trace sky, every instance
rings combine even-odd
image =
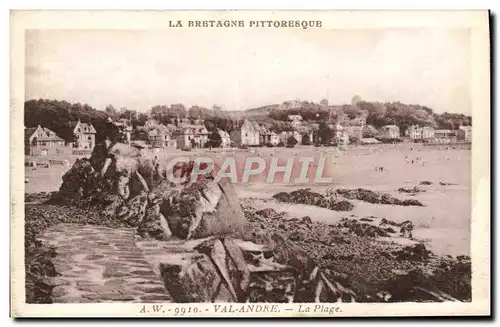
[[[382,29],[378,30],[260,29],[233,28],[213,29],[185,29],[169,30],[26,30],[25,100],[44,98],[86,103],[102,111],[109,103],[118,108],[125,107],[145,112],[154,105],[180,103],[211,108],[215,103],[227,110],[243,110],[295,99],[319,102],[324,97],[332,104],[350,103],[355,94],[368,101],[400,101],[404,103],[425,105],[439,112],[451,112],[471,114],[470,93],[470,35],[467,29]]]

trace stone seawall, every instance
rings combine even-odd
[[[48,229],[37,238],[43,245],[53,247],[57,254],[52,260],[58,276],[49,278],[46,282],[53,287],[51,297],[53,303],[128,302],[172,302],[172,298],[165,289],[162,281],[145,259],[141,251],[134,242],[135,228],[114,229],[95,225],[60,224]]]

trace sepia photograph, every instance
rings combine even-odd
[[[75,315],[80,309],[105,315],[107,304],[117,316],[120,306],[131,305],[127,315],[192,316],[210,315],[301,316],[412,315],[489,314],[489,88],[489,12],[239,12],[32,12],[11,13],[12,115],[12,180],[13,213],[11,218],[14,315],[55,315],[59,304],[73,304],[56,315]],[[376,310],[366,304],[386,305]],[[395,303],[409,305],[396,310]]]

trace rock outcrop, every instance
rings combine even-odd
[[[372,191],[367,189],[358,188],[356,189],[336,189],[335,192],[339,195],[345,198],[350,199],[363,201],[375,204],[387,204],[391,205],[412,206],[424,206],[420,201],[413,199],[406,199],[402,200],[391,196],[391,195],[379,192]]]
[[[312,205],[325,208],[332,210],[339,211],[349,211],[353,209],[354,205],[348,201],[344,200],[339,200],[335,193],[331,194],[327,193],[327,195],[325,196],[319,193],[311,191],[310,189],[299,189],[289,193],[285,192],[279,192],[272,197],[279,201],[288,203],[303,204]]]
[[[224,181],[216,182],[211,174],[200,175],[192,182],[190,178],[193,168],[193,162],[179,163],[168,172],[156,162],[141,155],[140,150],[121,143],[111,144],[105,142],[96,146],[90,158],[78,159],[73,166],[63,177],[63,182],[58,193],[52,198],[52,202],[61,202],[83,207],[94,207],[105,215],[115,218],[127,227],[137,227],[141,236],[164,240],[174,237],[185,239],[205,237],[211,235],[232,234],[243,236],[245,223],[243,214],[232,184]],[[175,183],[167,178],[168,174],[182,179],[181,183]]]
[[[190,252],[178,253],[160,265],[160,271],[166,288],[176,302],[269,302],[280,303],[303,302],[334,302],[338,301],[351,302],[355,300],[354,292],[327,278],[323,272],[302,249],[285,240],[277,234],[273,234],[270,239],[270,243],[266,245],[230,238],[211,238],[199,244]]]
[[[156,161],[143,157],[137,149],[120,143],[112,144],[106,142],[97,146],[89,159],[78,159],[73,166],[63,177],[63,183],[59,191],[50,200],[53,204],[64,203],[101,212],[105,219],[117,221],[119,227],[135,230],[142,240],[148,240],[167,246],[166,250],[156,251],[155,258],[159,255],[161,261],[152,265],[167,292],[175,302],[319,302],[354,301],[355,294],[335,281],[328,279],[322,269],[299,247],[276,233],[262,234],[262,242],[253,242],[253,235],[246,233],[246,219],[232,184],[227,181],[216,182],[212,173],[203,174],[191,181],[195,162],[179,163],[168,172]],[[291,195],[301,200],[329,206],[330,202],[321,195],[299,191]],[[182,242],[184,250],[167,248],[173,242]],[[278,214],[273,210],[264,210],[259,214],[270,217]],[[305,216],[300,224],[309,225],[313,222]],[[180,179],[177,183],[167,178],[170,174]],[[186,250],[188,242],[195,242],[196,246]],[[346,200],[337,205],[346,208]]]

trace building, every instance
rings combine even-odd
[[[366,125],[367,114],[363,113],[350,120],[346,114],[339,115],[337,122],[344,127],[347,133],[350,140],[358,139],[359,141],[363,135],[363,130]]]
[[[456,132],[451,130],[435,130],[434,133],[434,137],[437,139],[451,139],[456,138]]]
[[[177,148],[182,149],[189,149],[195,147],[195,143],[194,139],[195,137],[194,132],[191,128],[187,127],[184,127],[174,133],[174,138],[175,136]]]
[[[396,139],[400,137],[400,130],[398,126],[396,125],[384,125],[386,126],[382,126],[379,130],[379,134],[378,134],[380,138],[392,139]]]
[[[434,138],[434,128],[427,126],[425,126],[421,127],[417,125],[413,125],[409,127],[408,127],[405,133],[410,139],[415,140],[422,140]]]
[[[157,126],[158,124],[159,126],[159,122],[157,120],[153,119],[149,119],[145,122],[144,127],[147,131],[148,130]]]
[[[171,145],[172,136],[171,134],[168,130],[166,126],[160,124],[153,127],[150,127],[147,132],[148,142],[149,145],[153,148],[160,148],[169,147],[169,145]]]
[[[291,123],[292,127],[295,128],[299,127],[301,124],[303,119],[301,115],[288,115],[288,119]]]
[[[457,132],[457,138],[458,140],[471,142],[472,140],[472,126],[459,126],[459,128]]]
[[[280,139],[279,135],[274,132],[270,131],[269,129],[264,126],[260,126],[260,132],[259,130],[260,138],[260,144],[265,145],[271,144],[271,145],[275,146],[280,143]]]
[[[280,140],[280,136],[274,132],[270,131],[260,132],[260,140],[261,144],[266,145],[270,144],[271,145],[275,146],[279,144]]]
[[[260,143],[260,129],[257,123],[248,119],[246,119],[241,127],[231,132],[230,136],[232,141],[239,146],[245,145],[250,146],[258,146]]]
[[[73,144],[73,148],[78,149],[85,149],[92,150],[95,146],[95,137],[96,131],[92,124],[88,123],[83,123],[79,120],[76,122],[72,122],[70,126],[74,126],[73,130],[74,140]]]
[[[130,146],[131,142],[131,135],[133,131],[133,128],[129,120],[124,118],[118,120],[114,122],[109,117],[107,121],[115,125],[123,135],[126,141]]]
[[[62,151],[65,147],[65,141],[57,135],[52,131],[47,128],[42,127],[39,125],[35,128],[25,128],[25,154],[30,155],[48,155],[62,153]]]
[[[347,129],[343,126],[341,124],[337,123],[337,124],[330,125],[330,127],[332,134],[332,142],[338,145],[347,145],[349,142],[349,137]]]
[[[229,133],[223,130],[219,129],[217,131],[221,139],[221,146],[222,148],[226,148],[231,146],[231,139]]]
[[[195,124],[197,125],[192,125],[188,127],[184,127],[191,129],[194,135],[194,146],[192,147],[199,148],[204,148],[207,143],[209,139],[209,134],[210,134],[206,127],[202,124]]]
[[[281,142],[282,142],[286,145],[289,138],[293,136],[297,142],[297,144],[302,144],[302,135],[300,132],[296,131],[283,131],[283,132],[279,134],[279,138]]]

